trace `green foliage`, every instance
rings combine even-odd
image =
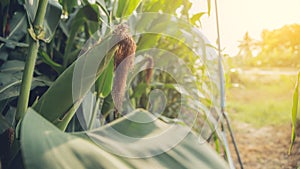
[[[199,21],[201,17],[202,16],[207,13],[203,12],[201,12],[196,14],[191,18],[191,23],[194,25],[196,25],[197,21]]]
[[[24,14],[24,12],[16,12],[14,16],[13,14],[11,21],[10,19],[10,25],[11,29],[9,34],[5,39],[8,41],[12,42],[17,43],[24,37],[26,33],[27,25],[26,17]],[[16,45],[17,47],[18,45],[7,43],[5,45],[9,48],[15,49]],[[0,44],[1,49],[3,50],[4,47],[3,46],[4,44]],[[8,31],[7,29],[6,31]],[[24,45],[23,47],[25,47]],[[4,59],[3,57],[2,59]]]
[[[95,84],[95,89],[98,94],[98,97],[103,97],[103,98],[107,97],[110,93],[112,89],[113,82],[114,64],[114,59],[112,59],[107,67],[97,80]]]
[[[291,115],[292,127],[291,137],[291,141],[289,150],[288,154],[290,154],[292,150],[295,140],[296,136],[296,127],[297,115],[298,109],[299,89],[300,72],[299,71],[297,78],[296,85],[295,83],[295,88],[293,96],[293,103]]]
[[[70,121],[84,97],[91,87],[95,82],[95,79],[86,79],[83,86],[77,85],[78,89],[80,92],[78,95],[74,96],[72,91],[74,80],[74,71],[76,68],[76,64],[79,68],[85,64],[90,65],[94,65],[100,62],[99,70],[97,72],[98,77],[109,64],[114,53],[114,48],[110,51],[106,51],[107,49],[111,49],[107,46],[107,42],[94,47],[90,51],[85,53],[75,62],[66,70],[59,77],[43,95],[38,102],[34,107],[34,109],[43,115],[47,119],[55,124],[64,131]],[[89,69],[83,70],[85,77],[89,77],[87,70]],[[108,53],[106,58],[105,53]]]
[[[39,41],[42,40],[46,42],[50,41],[54,30],[55,30],[60,18],[61,10],[60,5],[55,3],[50,4],[47,0],[41,0],[36,2],[38,3],[37,10],[35,7],[31,8],[34,2],[28,2],[29,8],[27,5],[29,11],[36,11],[36,15],[32,16],[33,15],[28,14],[28,18],[30,27],[28,30],[28,34],[30,35],[29,42],[29,46],[24,69],[24,72],[22,76],[22,80],[19,99],[18,100],[16,120],[18,121],[23,118],[25,112],[28,106],[31,86],[31,84],[33,77],[35,66],[37,55],[39,48]],[[53,13],[53,20],[44,21],[45,17],[47,11]],[[56,5],[57,8],[51,8],[51,5]],[[48,5],[50,6],[50,10],[46,10],[48,9]],[[46,26],[44,25],[46,22]],[[26,1],[25,4],[26,6]]]
[[[125,17],[132,14],[132,13],[137,7],[141,1],[142,0],[133,0],[129,1],[125,0],[118,0],[118,5],[117,10],[115,16],[118,17]]]
[[[82,168],[86,169],[103,168],[144,168],[145,164],[149,168],[162,168],[166,167],[177,168],[192,168],[196,166],[200,166],[206,168],[228,168],[226,163],[205,143],[201,144],[197,141],[197,137],[193,133],[189,133],[183,140],[169,151],[162,151],[162,153],[152,157],[138,158],[129,158],[112,153],[107,153],[107,148],[117,146],[119,150],[131,155],[138,154],[150,155],[155,152],[159,152],[162,148],[168,146],[168,139],[176,138],[179,133],[186,132],[188,129],[180,125],[171,131],[169,131],[165,137],[158,137],[157,141],[151,143],[147,150],[136,147],[134,149],[134,145],[139,144],[146,138],[154,137],[159,133],[163,133],[167,127],[173,124],[167,124],[161,120],[154,122],[144,124],[131,121],[127,118],[141,119],[143,120],[156,118],[148,112],[138,110],[129,115],[130,117],[119,119],[119,121],[108,125],[124,135],[129,135],[133,137],[137,137],[140,139],[135,143],[129,143],[123,138],[115,138],[108,135],[105,138],[101,133],[109,133],[109,127],[105,127],[92,131],[84,133],[72,134],[63,133],[37,113],[33,109],[29,109],[23,121],[21,133],[21,141],[24,148],[24,163],[26,168],[42,168],[46,169],[59,168]],[[106,147],[98,146],[90,142],[86,135],[98,135],[101,137],[93,137],[94,141],[101,141]],[[128,146],[119,146],[125,144]]]
[[[49,0],[46,7],[46,13],[43,19],[44,20],[43,25],[43,29],[39,38],[44,41],[48,43],[49,43],[54,35],[54,34],[59,22],[58,22],[62,13],[62,8],[60,4],[57,1],[53,0]],[[25,0],[25,2],[24,6],[26,10],[30,26],[30,28],[33,32],[33,27],[37,25],[33,25],[36,19],[36,17],[40,17],[41,16],[36,16],[37,10],[38,10],[39,0],[35,3],[29,2],[29,0]],[[30,35],[33,36],[38,36],[40,35]]]
[[[104,116],[104,121],[100,125],[110,122],[114,106],[111,93],[115,74],[114,59],[116,51],[119,47],[111,36],[111,31],[117,24],[129,22],[130,31],[135,33],[134,38],[137,45],[136,70],[155,65],[166,69],[168,73],[159,70],[143,71],[135,75],[129,74],[135,77],[127,87],[129,99],[133,107],[126,109],[128,114],[138,107],[149,108],[155,116],[160,113],[172,119],[161,117],[166,121],[175,122],[183,105],[186,118],[190,118],[188,113],[196,112],[200,114],[196,119],[189,119],[189,122],[209,123],[213,130],[216,123],[213,119],[207,118],[213,113],[218,114],[218,105],[214,105],[211,97],[218,97],[218,87],[219,83],[215,68],[216,60],[213,49],[206,46],[206,41],[193,26],[199,26],[201,16],[210,13],[210,0],[208,0],[208,11],[189,14],[192,3],[188,0],[181,0],[171,1],[167,0],[125,1],[98,0],[94,3],[84,0],[65,0],[53,1],[37,0],[32,3],[28,0],[22,1],[0,1],[0,12],[4,18],[1,22],[0,53],[0,131],[2,135],[10,126],[16,130],[15,138],[10,148],[11,156],[5,158],[4,168],[58,168],[71,167],[93,168],[98,167],[111,168],[113,164],[117,168],[142,168],[146,163],[150,167],[169,167],[176,168],[202,166],[209,168],[223,168],[227,165],[206,145],[200,145],[195,147],[197,138],[191,132],[176,148],[154,157],[137,160],[129,159],[107,153],[104,149],[91,142],[86,136],[95,133],[87,132],[72,134],[63,133],[65,130],[73,132],[84,129],[92,129],[99,124],[98,116]],[[132,126],[124,119],[106,125],[97,131],[104,132],[107,126],[119,127],[124,134],[143,137],[155,130],[159,131],[162,127],[168,125],[160,121],[156,124],[152,124],[143,130],[136,124]],[[76,111],[89,112],[89,117],[84,117],[86,125],[81,125],[75,115]],[[135,116],[142,115],[146,118],[154,118],[149,113],[136,111],[130,114]],[[153,144],[153,149],[159,148],[161,143],[167,144],[172,139],[163,139]],[[106,142],[115,147],[124,140],[111,140]],[[152,48],[158,49],[164,52],[155,52],[150,55],[144,52]],[[43,7],[45,14],[39,15],[40,2],[46,3]],[[175,137],[179,131],[187,129],[181,126],[178,131],[172,132],[169,138]],[[167,95],[163,98],[159,92],[149,93],[155,89],[159,89]],[[217,134],[212,133],[216,141],[222,145],[222,141]],[[22,108],[16,111],[16,101],[22,102]],[[24,86],[28,95],[18,96],[19,90],[24,91]],[[95,77],[91,77],[89,66],[95,69]],[[22,75],[30,78],[21,86]],[[78,70],[82,70],[78,81],[76,81]],[[182,157],[194,159],[188,162]],[[164,62],[159,62],[158,58],[164,58]],[[200,132],[201,129],[194,127],[195,131]],[[142,15],[147,12],[155,12],[146,15]],[[125,146],[119,148],[127,151]],[[162,113],[161,106],[165,107]],[[28,109],[27,114],[24,110]]]

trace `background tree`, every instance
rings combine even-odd
[[[244,36],[242,41],[239,41],[239,46],[238,46],[240,50],[239,51],[238,56],[242,57],[242,61],[245,62],[246,59],[253,57],[252,51],[254,46],[254,42],[253,42],[254,40],[250,37],[248,32],[246,32]]]
[[[263,30],[261,34],[261,40],[256,42],[248,36],[247,32],[244,37],[239,46],[240,50],[237,56],[237,60],[239,57],[246,58],[244,64],[247,66],[273,67],[291,67],[300,68],[300,25],[296,24],[292,24],[290,25],[286,25],[280,28],[272,30]]]

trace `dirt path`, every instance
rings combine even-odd
[[[291,130],[289,125],[277,126],[267,126],[257,129],[245,123],[238,123],[236,122],[232,124],[235,131],[235,135],[244,165],[244,169],[297,169],[298,165],[300,168],[300,127],[298,127],[298,138],[296,139],[296,143],[290,156],[287,154],[290,142],[290,130]],[[231,151],[234,157],[235,155],[232,146]],[[236,158],[235,161],[238,165]],[[237,165],[237,169],[240,167]]]

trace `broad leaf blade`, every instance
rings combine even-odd
[[[69,30],[66,35],[68,34],[69,35],[67,40],[65,50],[64,57],[64,66],[68,66],[66,65],[70,63],[69,62],[73,61],[74,58],[71,58],[72,51],[74,47],[73,47],[76,42],[76,39],[77,35],[82,27],[87,23],[91,23],[98,24],[99,19],[100,17],[100,13],[96,4],[90,4],[78,9],[73,15],[71,15],[68,22]],[[88,29],[85,31],[94,33],[96,31]]]
[[[38,11],[39,0],[25,0],[25,3],[24,4],[27,14],[28,17],[31,22],[32,23],[33,23],[36,15],[37,9]]]
[[[116,42],[109,39],[107,40],[103,40],[102,43],[97,45],[93,48],[86,52],[75,62],[64,71],[52,85],[43,95],[38,102],[34,107],[35,110],[42,114],[45,118],[58,126],[63,130],[64,130],[69,122],[73,116],[78,107],[87,93],[100,75],[105,69],[108,65],[113,55],[116,48],[114,46]],[[95,72],[95,75],[91,74]]]
[[[118,6],[116,14],[116,17],[125,17],[132,14],[132,13],[137,7],[141,1],[142,0],[129,0],[131,1],[125,0],[119,0],[118,2]]]
[[[6,37],[7,40],[15,42],[18,42],[26,35],[27,31],[27,22],[25,14],[21,12],[15,12],[15,13],[10,21],[12,30],[10,30],[10,34]],[[13,43],[9,43],[4,46],[6,46],[13,49],[17,46]],[[0,47],[1,49],[4,45],[5,44],[0,44]]]
[[[200,168],[220,168],[224,169],[228,168],[227,164],[219,157],[209,145],[199,142],[196,136],[190,133],[179,143],[174,147],[155,156],[151,156],[146,158],[133,158],[123,157],[113,153],[108,153],[101,145],[97,146],[86,137],[88,136],[83,133],[71,134],[64,133],[58,129],[33,110],[29,108],[24,118],[21,131],[21,136],[22,152],[24,159],[25,168],[43,168],[47,169],[58,168],[85,168],[89,169],[100,168],[145,168],[145,166],[148,168],[192,168],[196,166]],[[167,140],[163,137],[157,137],[158,142],[154,142],[146,147],[138,147],[139,143],[144,141],[145,138],[157,135],[157,133],[164,132],[170,127],[174,125],[165,123],[159,120],[147,123],[140,123],[129,120],[128,118],[139,120],[149,120],[157,118],[146,111],[138,110],[129,115],[131,117],[123,118],[113,123],[108,127],[103,127],[91,132],[86,133],[99,141],[103,141],[107,146],[117,147],[118,150],[126,150],[130,154],[150,154],[154,151],[159,151],[170,143],[174,137],[178,137],[178,132],[184,132],[188,129],[181,125],[176,125],[176,130],[166,132]],[[108,137],[115,135],[109,132],[109,127],[111,127],[128,136],[136,137],[139,141],[137,142],[129,143],[119,138]],[[119,146],[126,144],[130,146]]]
[[[21,83],[22,72],[9,72],[7,73],[0,73],[0,82],[1,80],[0,89],[0,100],[4,100],[9,98],[16,97],[19,93],[19,87]]]
[[[3,100],[15,97],[19,95],[19,89],[21,85],[22,73],[24,72],[18,71],[19,72],[13,71],[11,72],[0,72],[0,83],[1,81],[0,88],[0,101]],[[33,89],[38,86],[47,86],[50,84],[49,81],[43,79],[39,77],[35,77],[37,78],[33,78],[31,89]]]
[[[100,97],[104,98],[108,96],[112,89],[113,80],[114,68],[114,60],[112,59],[109,64],[107,68],[105,70],[100,76],[97,80],[95,84],[95,87],[98,94],[98,97]]]
[[[44,25],[45,37],[41,40],[43,40],[48,43],[49,43],[54,35],[55,32],[60,20],[62,12],[62,8],[60,4],[56,1],[54,0],[50,0],[48,1],[47,10],[45,16]]]
[[[10,72],[15,73],[19,71],[23,71],[25,64],[25,62],[24,61],[14,60],[11,60],[7,61],[4,63],[3,64],[0,68],[0,72]]]
[[[41,168],[45,169],[62,168],[90,169],[101,168],[124,168],[125,166],[121,165],[117,158],[99,148],[95,145],[85,140],[62,132],[46,120],[41,116],[37,114],[34,110],[29,108],[24,119],[22,124],[21,135],[21,141],[23,149],[22,151],[24,159],[24,163],[26,168]]]

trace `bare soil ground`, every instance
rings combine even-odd
[[[290,142],[291,129],[290,125],[272,126],[265,126],[257,129],[246,123],[234,122],[233,124],[235,135],[243,163],[245,169],[300,169],[300,125],[298,126],[297,131],[297,135],[295,144],[291,155],[288,155],[288,151]],[[235,156],[235,152],[232,145],[231,150],[232,155],[235,159],[236,167],[238,169],[239,167],[237,160]]]

